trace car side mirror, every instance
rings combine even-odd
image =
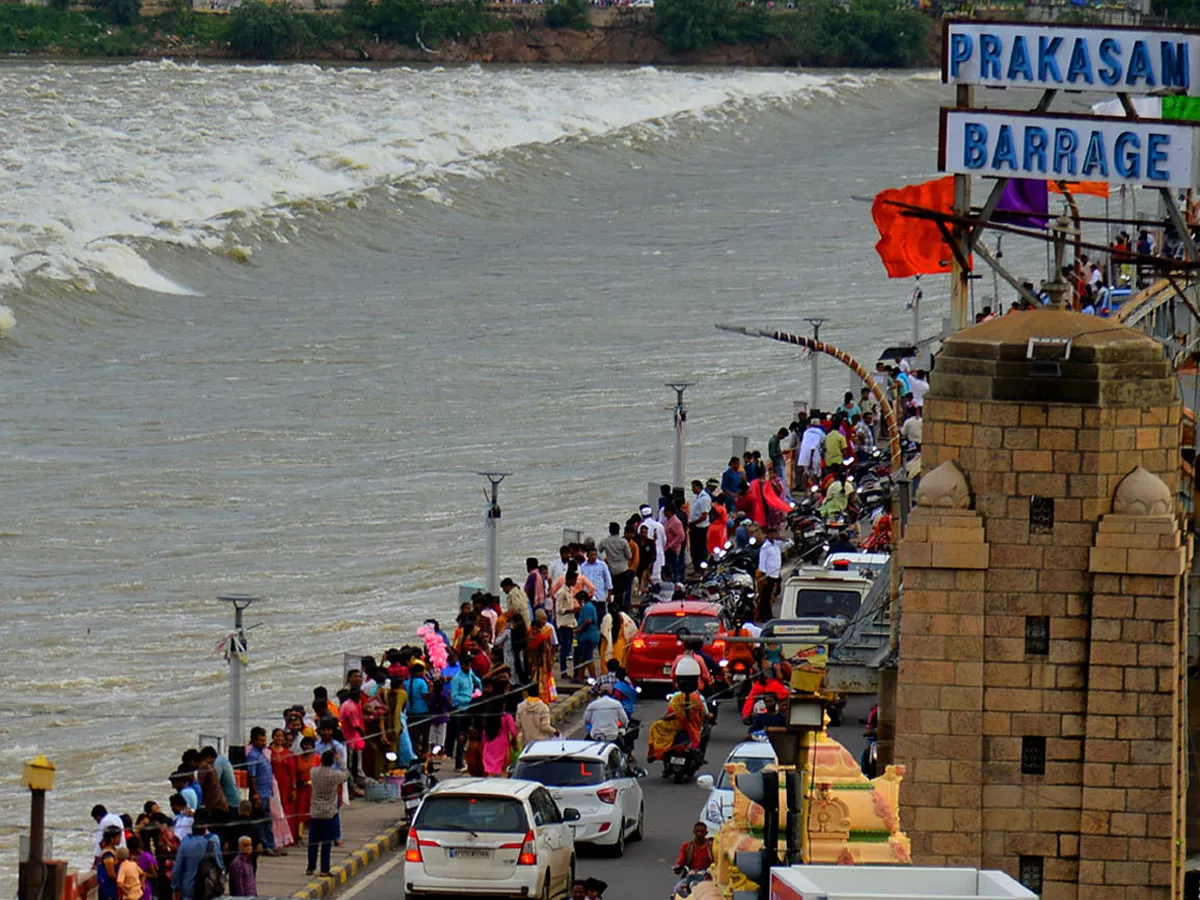
[[[633,768],[633,774],[636,779],[643,779],[648,777],[648,772],[645,768],[639,767]]]
[[[699,788],[710,792],[714,787],[714,779],[712,775],[706,774],[702,774],[696,778],[696,783]]]
[[[562,814],[564,822],[575,822],[581,820],[581,812],[577,809],[568,807],[562,810]]]

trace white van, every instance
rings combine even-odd
[[[831,618],[843,618],[848,624],[856,616],[862,603],[874,585],[874,579],[863,574],[861,569],[828,569],[816,566],[803,566],[784,583],[779,614],[780,619]]]

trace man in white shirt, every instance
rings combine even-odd
[[[822,468],[822,453],[825,437],[825,433],[817,419],[813,419],[805,431],[802,438],[796,464],[803,474],[811,478],[819,475]]]
[[[702,482],[694,479],[691,484],[693,496],[688,515],[689,533],[689,542],[691,553],[693,571],[698,573],[702,562],[707,558],[707,532],[712,504],[712,498],[705,490]]]
[[[768,527],[766,538],[760,550],[758,562],[759,588],[759,602],[757,618],[761,624],[773,618],[773,604],[781,583],[782,551],[790,546],[792,542],[779,540],[778,527]]]
[[[915,413],[903,422],[900,430],[902,439],[920,446],[922,442],[922,436],[923,424],[920,407],[918,407]]]
[[[548,567],[548,582],[551,586],[561,577],[566,574],[570,553],[570,549],[566,544],[560,547],[560,554],[559,559],[551,561]]]
[[[651,581],[655,583],[661,580],[661,572],[665,564],[666,536],[664,526],[654,518],[652,509],[648,504],[642,506],[639,511],[643,519],[639,527],[643,526],[647,527],[649,536],[655,541],[656,549],[656,558],[651,570]]]
[[[103,834],[107,828],[114,827],[120,830],[121,836],[117,847],[125,847],[124,836],[124,823],[118,814],[108,812],[105,806],[97,804],[91,811],[91,816],[97,824],[94,845],[94,856],[98,860],[101,854]]]
[[[584,714],[585,725],[590,726],[589,734],[592,739],[614,742],[620,737],[630,721],[621,703],[613,698],[611,685],[606,684],[601,687],[601,695],[586,706]]]
[[[923,407],[923,399],[930,386],[927,380],[927,373],[923,370],[918,370],[914,375],[909,375],[909,380],[913,404],[919,408]]]

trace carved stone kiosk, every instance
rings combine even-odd
[[[962,331],[944,343],[925,405],[924,477],[900,552],[904,570],[896,708],[896,759],[909,767],[900,798],[911,830],[914,864],[1000,867],[1050,900],[1169,900],[1182,891],[1185,658],[1183,579],[1191,550],[1176,518],[1180,408],[1175,377],[1157,342],[1106,320],[1055,309],[1012,314]]]

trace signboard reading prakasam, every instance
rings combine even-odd
[[[1200,183],[1198,123],[1170,122],[1158,120],[1134,120],[1097,116],[942,108],[939,141],[939,170],[957,174],[1054,180],[1103,181],[1111,184],[1187,187]]]
[[[944,28],[942,81],[953,84],[1132,93],[1144,94],[1165,89],[1182,90],[1190,95],[1200,95],[1200,32],[1172,29],[1128,28],[976,21],[947,21]]]

